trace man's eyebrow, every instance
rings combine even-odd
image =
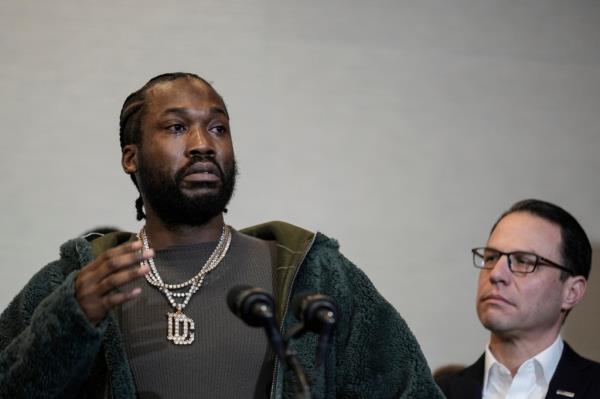
[[[174,114],[184,116],[189,116],[195,113],[190,108],[180,107],[172,107],[174,108],[169,108],[162,112],[163,115]],[[209,114],[220,114],[228,118],[229,116],[225,109],[217,106],[209,107]]]

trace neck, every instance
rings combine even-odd
[[[489,347],[495,358],[511,372],[512,376],[516,375],[519,368],[524,362],[546,349],[553,344],[558,336],[559,331],[553,331],[537,337],[529,339],[525,339],[521,337],[508,336],[492,332]]]
[[[145,230],[151,240],[152,249],[159,250],[178,245],[191,245],[205,242],[218,241],[223,231],[224,220],[222,212],[202,225],[197,226],[177,225],[178,226],[167,225],[156,215],[151,212],[147,212]]]

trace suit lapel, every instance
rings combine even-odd
[[[583,378],[582,369],[586,367],[586,361],[574,352],[565,341],[564,349],[556,370],[550,382],[547,394],[545,399],[565,399],[572,398],[576,399],[581,398],[581,392],[585,392],[589,380]]]
[[[460,373],[461,377],[459,383],[463,386],[459,387],[462,392],[461,398],[468,399],[481,399],[483,387],[484,369],[484,355],[482,355],[474,364],[466,368]]]

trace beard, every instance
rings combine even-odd
[[[223,170],[212,157],[204,157],[200,156],[192,158],[190,164],[176,172],[174,176],[169,176],[165,171],[153,170],[149,166],[152,162],[147,162],[142,151],[139,155],[139,176],[140,190],[143,190],[144,198],[152,208],[163,223],[169,226],[200,226],[205,224],[214,217],[221,213],[226,211],[226,207],[230,200],[234,191],[237,173],[237,165],[234,157],[230,166]],[[219,171],[220,182],[202,182],[194,184],[193,187],[215,189],[208,193],[193,195],[188,195],[181,190],[181,184],[189,167],[198,161],[211,162]]]

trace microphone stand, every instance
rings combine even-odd
[[[309,381],[302,366],[297,358],[297,351],[289,347],[288,344],[292,339],[298,338],[303,335],[306,331],[303,324],[301,323],[290,328],[290,329],[283,339],[286,349],[285,353],[286,355],[286,364],[293,372],[296,378],[298,391],[296,392],[295,399],[312,399]]]
[[[284,338],[277,327],[274,315],[274,301],[272,296],[260,288],[241,285],[230,290],[227,296],[227,303],[232,312],[239,317],[247,324],[254,327],[263,327],[275,355],[285,367],[291,369],[297,381],[297,391],[295,395],[295,399],[311,399],[310,384],[307,376],[297,357],[297,351],[289,347],[289,342],[293,339],[298,338],[308,331],[312,331],[320,335],[316,357],[316,367],[321,366],[326,350],[330,343],[330,335],[336,322],[335,318],[336,308],[330,297],[320,294],[305,294],[300,297],[298,310],[300,323],[291,327]]]
[[[279,358],[283,365],[292,370],[296,378],[298,390],[294,396],[295,399],[312,399],[309,381],[304,370],[297,357],[297,351],[292,348],[290,348],[288,344],[292,338],[296,338],[302,335],[305,331],[303,325],[297,325],[291,328],[290,333],[283,337],[273,322],[262,325],[266,334],[271,347],[274,351],[277,358]],[[274,321],[272,312],[268,309],[263,309],[263,314],[267,315],[269,320]]]
[[[301,365],[296,356],[297,352],[291,348],[286,348],[286,363],[288,367],[292,370],[297,380],[299,390],[294,397],[297,399],[311,399],[311,394],[308,379]],[[287,347],[287,341],[285,346]]]
[[[293,372],[297,379],[299,391],[295,395],[295,399],[311,399],[310,387],[308,379],[303,369],[296,356],[298,352],[288,346],[288,343],[293,339],[299,338],[308,331],[313,331],[319,334],[319,346],[316,357],[316,366],[318,367],[322,365],[326,351],[326,347],[330,344],[329,340],[336,321],[332,312],[336,310],[335,305],[331,304],[326,310],[320,310],[320,312],[325,311],[326,317],[321,318],[325,321],[323,325],[317,325],[313,322],[308,323],[300,316],[301,322],[291,327],[282,341],[285,348],[285,363]],[[324,299],[331,301],[330,299],[321,295],[315,298],[322,301]]]

